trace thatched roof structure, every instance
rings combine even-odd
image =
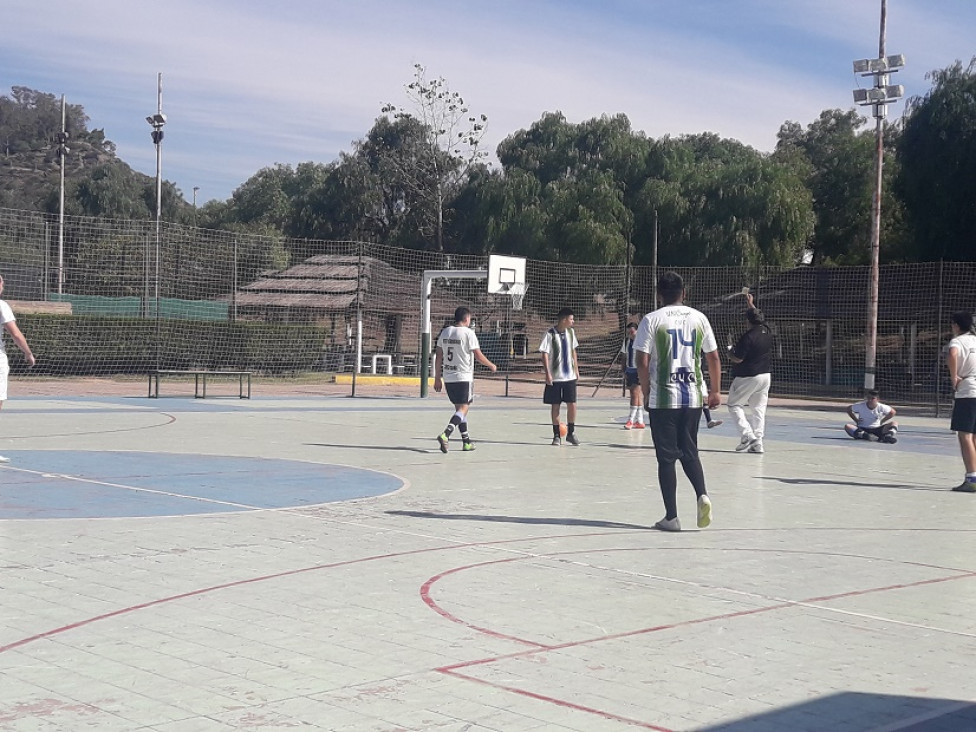
[[[392,313],[415,313],[419,308],[421,278],[419,274],[405,273],[377,258],[322,254],[311,257],[298,264],[278,272],[263,273],[260,278],[237,291],[236,302],[239,308],[290,308],[331,312],[355,310],[360,303],[364,311]]]

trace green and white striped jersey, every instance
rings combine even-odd
[[[650,357],[649,367],[650,389],[647,408],[699,408],[703,406],[707,391],[703,368],[703,354],[718,350],[715,337],[707,317],[696,309],[684,305],[676,304],[663,307],[645,315],[639,326],[634,346],[635,350],[648,353]]]

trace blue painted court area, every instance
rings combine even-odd
[[[394,475],[352,467],[272,459],[139,452],[73,451],[8,451],[10,463],[0,467],[0,519],[156,517],[299,507],[381,495],[398,490],[404,482]]]

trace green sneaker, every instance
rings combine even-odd
[[[446,454],[448,451],[448,437],[442,433],[436,437],[441,452]]]
[[[951,490],[955,492],[976,493],[976,483],[971,482],[967,480],[959,485],[952,488]]]
[[[462,447],[463,451],[473,451],[476,449],[474,443],[470,441],[464,441]]]

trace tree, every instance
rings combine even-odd
[[[931,72],[927,77],[934,83],[926,95],[909,99],[898,149],[900,167],[897,185],[915,229],[916,244],[915,255],[918,260],[927,261],[942,259],[953,261],[971,261],[976,259],[976,145],[976,56],[965,69],[959,61],[948,68]]]
[[[488,119],[486,115],[472,115],[459,93],[450,89],[443,78],[428,79],[424,65],[414,64],[414,81],[407,85],[406,90],[414,111],[406,111],[392,104],[385,105],[381,110],[384,115],[391,114],[394,121],[417,120],[423,133],[418,146],[407,148],[378,148],[376,152],[387,157],[386,164],[395,174],[407,197],[415,198],[418,208],[416,220],[423,234],[433,237],[437,251],[444,251],[445,221],[450,204],[463,186],[468,175],[481,164],[488,153],[479,148],[485,133]]]

